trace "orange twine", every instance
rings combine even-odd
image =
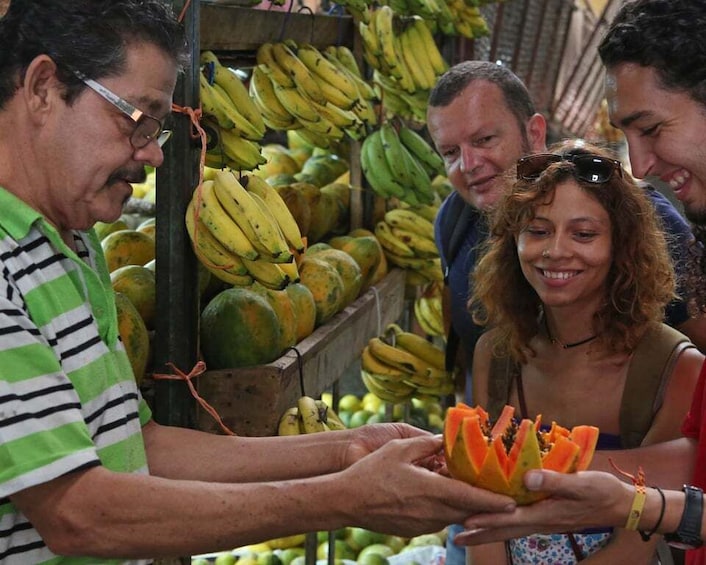
[[[630,479],[633,485],[638,489],[644,489],[646,485],[644,472],[641,466],[638,466],[638,471],[636,476],[624,471],[617,466],[610,457],[608,459],[610,464],[616,472],[626,478]]]
[[[153,374],[154,380],[181,380],[185,381],[192,395],[203,409],[211,415],[217,422],[223,431],[228,435],[233,436],[237,435],[224,424],[221,417],[213,407],[204,399],[200,396],[193,385],[192,380],[205,372],[206,368],[206,364],[202,361],[198,361],[189,374],[185,374],[172,363],[167,361],[166,365],[172,369],[177,374]]]

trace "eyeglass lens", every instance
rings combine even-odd
[[[160,147],[168,140],[171,135],[171,130],[162,130],[162,124],[155,118],[144,114],[139,118],[131,137],[131,142],[134,147],[138,149],[144,147],[155,139]]]

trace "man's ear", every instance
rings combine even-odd
[[[546,120],[543,115],[539,113],[535,113],[529,120],[527,123],[527,136],[531,151],[534,153],[542,152],[546,150],[546,137],[547,127]]]
[[[57,65],[48,55],[39,55],[28,66],[20,89],[29,113],[36,119],[43,120],[43,116],[59,101],[63,86],[57,76]]]

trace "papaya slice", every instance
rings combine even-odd
[[[482,488],[513,497],[520,504],[528,504],[546,497],[544,493],[526,490],[523,481],[524,474],[531,469],[549,469],[559,472],[568,473],[586,469],[590,464],[598,438],[598,428],[591,426],[576,426],[570,430],[554,422],[548,431],[540,431],[541,415],[534,420],[524,419],[518,423],[514,417],[514,407],[506,406],[496,422],[491,426],[488,414],[480,405],[473,408],[466,405],[459,405],[448,410],[444,428],[444,447],[448,469],[451,476]]]

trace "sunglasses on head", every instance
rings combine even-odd
[[[569,154],[565,155],[551,154],[537,154],[524,157],[517,161],[517,178],[523,180],[536,180],[551,164],[565,161],[571,162],[574,166],[575,176],[580,180],[596,184],[601,184],[609,181],[615,172],[622,178],[622,168],[619,161],[586,152],[585,154]]]

